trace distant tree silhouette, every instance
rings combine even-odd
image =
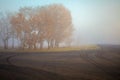
[[[8,41],[11,37],[12,29],[11,31],[11,26],[9,22],[9,16],[6,14],[2,15],[1,14],[0,23],[0,37],[3,43],[4,48],[7,49],[8,47]]]

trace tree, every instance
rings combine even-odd
[[[47,35],[51,34],[48,38],[47,36],[49,43],[50,41],[50,46],[52,47],[56,46],[54,47],[58,47],[59,45],[59,43],[63,42],[63,41],[71,36],[73,31],[73,28],[71,15],[69,10],[62,5],[56,4],[52,4],[54,5],[50,5],[46,7],[46,13],[47,11],[49,18],[50,16],[50,20],[46,21],[48,23],[50,21],[51,24],[52,22],[52,25],[48,27],[48,30],[45,30],[49,33]]]
[[[12,17],[10,21],[16,32],[19,39],[21,43],[22,48],[35,48],[33,49],[40,48],[36,45],[39,45],[41,49],[42,47],[43,49],[43,45],[44,41],[47,41],[48,45],[48,49],[49,48],[59,47],[59,45],[62,41],[63,42],[72,35],[73,29],[72,20],[71,15],[69,10],[62,5],[54,4],[52,5],[51,5],[40,7],[35,8],[27,7],[21,8],[18,13],[13,16]]]
[[[21,43],[21,47],[24,48],[25,44],[24,46],[25,42],[25,38],[29,28],[27,28],[28,26],[27,25],[27,21],[25,20],[25,16],[21,13],[19,13],[14,16],[12,16],[11,21],[11,23],[15,30],[17,34],[17,37],[20,39]]]
[[[35,13],[33,13],[33,10],[35,10],[29,7],[24,7],[26,8],[21,8],[18,13],[13,16],[12,15],[11,22],[11,23],[17,33],[17,37],[18,37],[21,43],[21,47],[24,48],[36,48],[36,44],[38,41],[38,35],[39,31],[38,24],[37,25],[36,20],[39,19],[35,17]],[[38,32],[37,34],[35,33]]]
[[[11,31],[12,33],[11,28],[11,26],[9,22],[9,16],[5,14],[6,15],[2,15],[2,17],[0,19],[0,36],[3,42],[4,48],[7,49],[8,47],[8,40],[9,40],[11,36]]]

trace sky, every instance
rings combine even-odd
[[[70,10],[72,17],[73,24],[75,29],[74,34],[74,36],[76,44],[78,44],[79,42],[80,45],[85,44],[120,44],[120,9],[120,0],[0,0],[0,13],[9,12],[16,12],[20,9],[19,8],[27,6],[28,7],[34,7],[43,6],[56,3],[58,4],[62,4],[63,5]]]

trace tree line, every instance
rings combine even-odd
[[[7,49],[8,47],[9,39],[12,44],[12,48],[14,48],[15,43],[16,44],[15,40],[20,43],[19,45],[22,49],[26,48],[31,49],[43,48],[43,46],[45,43],[46,41],[48,48],[52,48],[59,47],[60,43],[66,43],[70,44],[71,40],[71,36],[73,31],[73,27],[71,14],[69,10],[62,5],[60,4],[51,4],[53,5],[49,5],[40,7],[31,8],[33,7],[26,7],[20,8],[18,12],[11,15],[7,15],[0,18],[0,35],[1,39],[0,39],[3,43],[4,44],[4,48]]]

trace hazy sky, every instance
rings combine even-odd
[[[73,23],[76,31],[75,32],[77,40],[79,39],[80,44],[84,44],[84,43],[88,44],[95,43],[115,44],[120,44],[120,10],[120,0],[0,0],[0,12],[13,12],[18,11],[20,7],[29,6],[35,7],[37,6],[41,6],[49,4],[58,3],[62,4],[70,10],[72,15]]]

